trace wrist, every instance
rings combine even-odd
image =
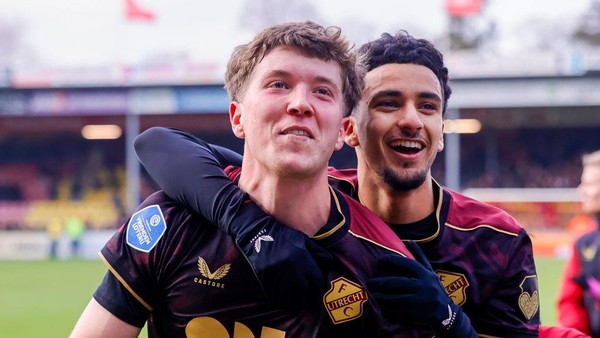
[[[445,338],[472,338],[479,337],[473,328],[468,317],[459,306],[453,304],[448,306],[448,316],[441,321],[435,330],[436,337]]]

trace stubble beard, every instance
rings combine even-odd
[[[392,190],[400,192],[407,192],[415,189],[419,187],[424,183],[427,178],[428,170],[409,171],[409,169],[406,169],[407,172],[403,175],[401,175],[392,170],[388,168],[385,168],[382,173],[383,180]]]

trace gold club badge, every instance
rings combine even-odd
[[[340,277],[330,282],[331,284],[331,289],[323,296],[324,305],[334,324],[337,324],[349,321],[357,318],[361,316],[363,311],[363,305],[369,298],[361,286],[342,277]]]
[[[534,275],[530,276],[526,276],[520,285],[521,293],[518,299],[518,304],[522,312],[527,320],[531,320],[538,311],[539,307],[539,295],[537,289],[537,276]]]
[[[589,262],[593,260],[595,256],[597,251],[597,247],[593,245],[589,246],[587,246],[581,249],[581,255],[584,261]]]
[[[436,271],[436,272],[441,282],[444,287],[446,292],[456,305],[463,305],[466,301],[466,290],[470,285],[464,274],[457,273],[441,270]]]

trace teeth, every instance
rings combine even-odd
[[[306,131],[298,130],[289,130],[291,131],[287,131],[286,134],[291,134],[300,136],[304,136],[308,137],[309,135]]]
[[[393,147],[401,147],[418,149],[418,150],[422,149],[422,145],[420,143],[412,141],[401,141],[393,144]]]

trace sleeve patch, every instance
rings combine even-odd
[[[160,207],[157,205],[151,205],[133,214],[127,226],[127,231],[126,240],[128,245],[137,250],[144,252],[148,252],[152,250],[166,231],[166,223]]]
[[[518,304],[521,310],[525,317],[528,321],[532,319],[539,309],[539,298],[537,280],[537,276],[535,275],[525,277],[520,286],[521,290],[521,293],[518,299]]]

